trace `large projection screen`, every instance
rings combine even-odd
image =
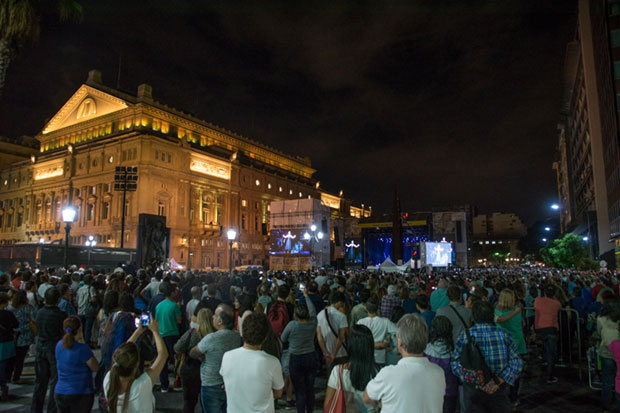
[[[452,262],[452,244],[447,242],[424,242],[425,248],[425,264],[430,265],[434,267],[445,267],[449,266]]]

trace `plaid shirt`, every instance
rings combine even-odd
[[[480,349],[490,370],[496,375],[501,378],[511,386],[517,380],[523,367],[523,361],[520,356],[516,346],[510,335],[493,324],[476,324],[469,329],[472,337]],[[467,333],[464,330],[459,336],[453,353],[451,359],[451,367],[452,371],[459,379],[462,383],[469,382],[463,369],[460,362],[461,354],[465,345],[468,341]]]
[[[401,306],[401,299],[394,295],[383,295],[381,302],[381,316],[391,320],[392,312],[394,307]]]

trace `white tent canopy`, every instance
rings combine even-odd
[[[388,273],[400,271],[399,267],[388,257],[384,260],[384,262],[379,266],[379,270]]]

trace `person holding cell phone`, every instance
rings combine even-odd
[[[161,372],[165,368],[168,357],[166,345],[159,332],[159,323],[154,319],[148,323],[148,329],[152,332],[157,350],[157,356],[155,360],[143,373],[139,375],[140,363],[140,353],[136,344],[141,335],[148,330],[141,325],[134,332],[130,338],[115,351],[113,357],[113,364],[111,370],[104,378],[104,391],[109,405],[118,407],[114,411],[126,413],[147,412],[155,411],[155,398],[153,394],[153,386]]]
[[[110,370],[112,366],[112,357],[116,349],[122,344],[127,341],[138,327],[136,324],[136,315],[134,312],[134,301],[132,296],[128,293],[121,293],[119,300],[119,310],[111,313],[108,318],[104,330],[102,343],[102,361],[104,373]]]
[[[289,351],[290,355],[289,368],[290,376],[294,387],[297,412],[313,411],[315,402],[314,387],[314,381],[319,367],[314,346],[314,340],[317,326],[316,309],[306,290],[304,283],[299,283],[298,288],[305,298],[305,304],[296,304],[294,310],[294,320],[288,323],[282,332],[281,341],[289,344]]]

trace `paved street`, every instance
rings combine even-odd
[[[588,388],[587,383],[587,372],[583,370],[583,382],[579,381],[577,370],[570,369],[558,369],[560,381],[553,385],[547,385],[541,377],[538,362],[529,363],[522,381],[523,385],[521,403],[517,411],[522,412],[578,412],[582,413],[594,411],[598,411],[598,393]],[[25,369],[24,379],[25,383],[20,385],[10,384],[10,393],[19,396],[15,401],[0,403],[0,412],[16,413],[29,411],[34,379],[34,359],[29,356]],[[183,401],[181,392],[164,393],[156,392],[156,411],[166,413],[181,412]],[[325,379],[320,377],[317,381],[317,406],[322,406],[325,386]],[[277,412],[294,411],[294,408],[285,408],[282,403]],[[93,411],[99,411],[96,401]],[[314,412],[321,412],[322,408],[317,408]],[[197,407],[196,412],[200,412],[201,408]]]

